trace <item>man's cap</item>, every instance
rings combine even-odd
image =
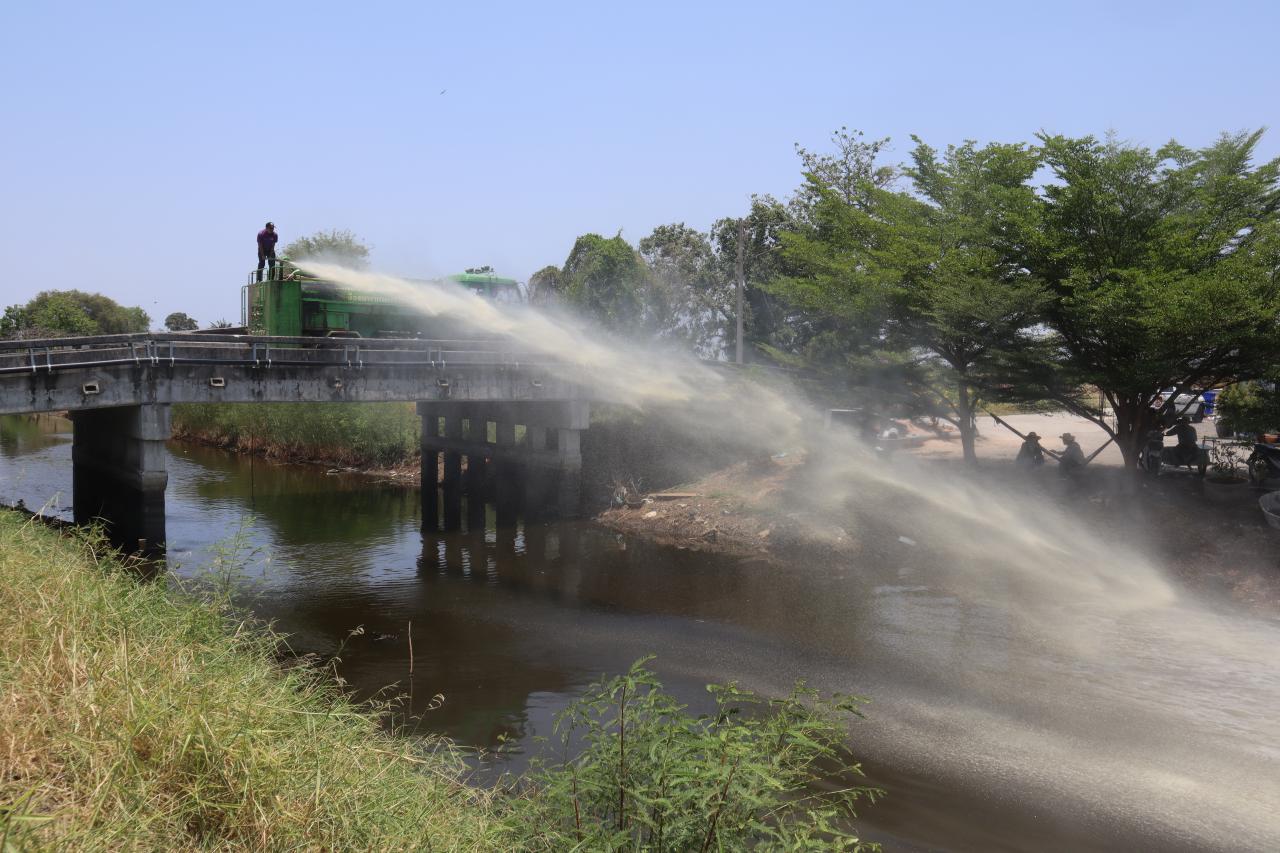
[[[1073,441],[1075,437],[1071,433],[1063,433],[1060,438],[1065,441]]]
[[[1036,432],[1032,431],[1027,434],[1026,437],[1028,439],[1039,439],[1040,437]]]

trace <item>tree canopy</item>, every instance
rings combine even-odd
[[[1045,392],[1112,432],[1131,463],[1156,417],[1150,406],[1163,388],[1191,389],[1260,375],[1277,360],[1280,256],[1280,159],[1254,166],[1251,161],[1262,131],[1223,136],[1214,144],[1196,151],[1172,142],[1155,151],[1109,139],[1040,136],[1042,156],[1055,177],[1042,188],[1040,217],[1019,230],[1020,261],[1051,293],[1044,320],[1059,336],[1055,380]],[[1117,417],[1114,428],[1098,411],[1067,392],[1084,384],[1098,387]]]
[[[164,322],[165,328],[172,332],[185,331],[191,331],[199,328],[198,322],[183,312],[173,312],[165,318]]]
[[[327,231],[321,230],[310,236],[301,237],[289,243],[284,250],[284,255],[293,260],[313,260],[326,261],[357,269],[367,268],[370,249],[362,240],[351,231],[343,229],[332,229]]]
[[[149,329],[150,317],[140,306],[126,307],[101,294],[72,290],[58,291],[42,291],[24,305],[9,305],[0,321],[0,336],[8,338],[28,338],[117,334],[143,332]]]

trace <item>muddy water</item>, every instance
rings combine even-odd
[[[697,709],[706,682],[736,679],[760,690],[782,692],[801,675],[819,688],[871,696],[867,720],[853,725],[851,742],[891,797],[865,811],[865,827],[891,849],[1000,850],[1280,850],[1280,679],[1275,668],[1187,651],[1179,632],[1213,630],[1214,614],[1137,614],[1124,623],[1093,626],[1129,653],[1086,664],[1038,641],[1037,628],[1016,618],[1016,601],[974,601],[930,575],[928,560],[889,531],[854,564],[778,566],[712,557],[630,541],[583,522],[526,523],[489,505],[464,511],[463,531],[425,531],[417,492],[311,469],[275,467],[214,451],[171,445],[168,526],[170,568],[178,576],[192,572],[251,515],[245,539],[258,551],[241,582],[243,600],[289,635],[296,651],[341,656],[343,676],[362,693],[410,693],[422,727],[479,747],[514,741],[513,766],[520,766],[537,735],[550,735],[552,717],[589,681],[651,652],[666,683]],[[68,424],[3,418],[0,422],[0,498],[68,516],[71,479]],[[411,622],[415,672],[408,676]],[[438,693],[444,705],[426,710]]]

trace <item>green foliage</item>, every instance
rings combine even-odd
[[[646,278],[646,269],[643,261],[632,246],[619,235],[607,239],[597,234],[586,234],[578,237],[562,268],[561,289],[567,302],[608,328],[616,330],[634,330],[644,317],[642,294]]]
[[[331,262],[356,269],[362,269],[368,266],[370,247],[351,231],[343,229],[332,229],[327,231],[321,230],[312,235],[296,239],[285,247],[283,254],[293,260],[314,260]]]
[[[912,180],[913,195],[879,185],[886,173],[865,162],[852,174],[864,176],[859,183],[826,184],[822,173],[809,172],[807,190],[809,227],[783,234],[783,253],[797,273],[776,279],[771,287],[795,303],[835,321],[835,327],[815,343],[845,353],[846,362],[855,363],[867,346],[900,353],[902,378],[918,381],[923,398],[951,407],[951,418],[959,427],[966,458],[973,459],[973,414],[977,396],[999,386],[996,376],[1009,376],[1016,361],[1038,346],[1033,332],[1044,298],[1040,287],[1010,256],[1003,236],[1008,223],[1034,221],[1036,198],[1027,183],[1039,165],[1035,153],[1023,145],[950,146],[942,157],[918,139],[912,166],[903,171]],[[862,156],[872,157],[883,142],[864,148]]]
[[[1086,384],[1100,388],[1118,418],[1117,439],[1128,460],[1135,461],[1152,416],[1148,405],[1163,387],[1205,387],[1255,376],[1275,361],[1280,341],[1275,322],[1280,303],[1280,221],[1280,160],[1251,165],[1260,132],[1223,136],[1208,148],[1192,150],[1171,142],[1158,150],[1126,145],[1112,138],[1041,136],[1042,153],[1055,178],[1044,187],[1041,215],[1035,225],[1020,230],[1021,262],[1050,289],[1047,320],[1058,334],[1062,383],[1071,388]]]
[[[534,304],[547,304],[560,297],[563,287],[563,274],[560,268],[554,265],[549,265],[532,274],[527,283],[530,301]]]
[[[6,850],[420,850],[426,838],[439,849],[510,849],[520,841],[499,819],[492,792],[465,785],[461,761],[445,744],[394,739],[381,731],[378,709],[357,708],[341,697],[323,670],[281,664],[282,639],[240,620],[217,599],[211,604],[174,593],[166,583],[138,583],[137,568],[109,556],[94,537],[64,536],[11,512],[0,513],[0,739],[6,766],[0,777],[0,847]]]
[[[173,312],[165,318],[164,323],[165,327],[170,331],[174,332],[195,330],[199,328],[198,322],[183,312]]]
[[[0,320],[0,336],[8,338],[26,338],[118,334],[148,331],[150,318],[142,308],[122,306],[104,295],[76,290],[61,291],[43,291],[24,305],[9,306]]]
[[[716,354],[729,336],[729,327],[733,317],[733,290],[731,281],[723,275],[708,235],[680,223],[657,226],[652,233],[641,240],[637,247],[649,270],[645,293],[646,323],[660,337],[684,341],[696,350],[708,355]]]
[[[294,461],[320,460],[333,464],[357,466],[394,466],[412,461],[419,456],[421,420],[411,403],[262,403],[258,404],[180,404],[172,407],[173,436]]]
[[[791,270],[782,252],[782,234],[802,227],[795,213],[796,205],[787,205],[768,195],[752,197],[750,208],[746,216],[720,219],[713,224],[710,234],[721,276],[731,287],[735,287],[740,222],[744,225],[743,270],[745,283],[744,342],[748,348],[769,361],[786,361],[800,355],[816,338],[831,330],[830,319],[799,308],[768,288],[766,284]]]
[[[534,767],[525,783],[527,797],[516,804],[515,823],[532,831],[529,848],[551,850],[637,850],[660,851],[768,849],[791,850],[865,850],[876,846],[861,843],[852,829],[856,801],[878,797],[880,791],[848,783],[861,772],[846,753],[847,723],[862,701],[841,695],[826,701],[800,683],[786,698],[768,700],[730,684],[707,687],[715,698],[716,713],[695,718],[667,692],[643,659],[625,675],[591,685],[582,698],[560,715],[556,725],[566,747],[584,744],[580,755],[559,765]]]
[[[1235,384],[1225,389],[1216,399],[1215,409],[1226,429],[1234,433],[1258,434],[1280,432],[1280,393],[1273,382],[1248,381]]]

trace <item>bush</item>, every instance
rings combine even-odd
[[[323,461],[329,464],[391,466],[413,461],[419,457],[421,421],[412,403],[262,403],[258,404],[182,404],[173,406],[173,431],[176,438],[194,440],[240,451],[254,452],[288,461]]]
[[[862,772],[846,753],[847,721],[863,701],[846,695],[824,700],[801,683],[784,699],[765,699],[731,684],[707,687],[715,699],[716,713],[694,718],[667,692],[643,659],[624,675],[591,685],[582,698],[557,717],[557,729],[567,750],[586,743],[577,758],[549,766],[536,766],[522,784],[528,795],[516,817],[532,836],[528,843],[535,849],[628,850],[665,851],[763,849],[810,850],[863,850],[879,848],[859,840],[852,827],[857,800],[873,800],[881,791],[847,783]]]
[[[1250,381],[1235,384],[1224,390],[1217,399],[1215,406],[1218,414],[1226,429],[1233,433],[1257,434],[1280,431],[1280,396],[1273,383]]]

